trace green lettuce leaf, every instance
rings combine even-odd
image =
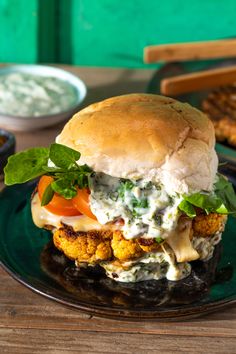
[[[221,214],[232,214],[236,217],[236,195],[233,187],[231,183],[222,175],[218,174],[218,179],[214,186],[214,191],[211,193],[204,192],[200,193],[195,193],[189,196],[184,196],[184,198],[179,205],[179,209],[183,212],[190,217],[196,217],[196,212],[195,207],[203,209],[207,214],[214,212]]]
[[[77,188],[88,188],[88,178],[92,171],[87,165],[78,165],[77,162],[80,158],[80,153],[63,145],[54,143],[48,148],[34,148],[23,151],[11,156],[8,160],[7,165],[4,170],[5,176],[5,183],[8,185],[23,183],[44,175],[50,176],[53,178],[53,182],[45,189],[41,203],[42,206],[46,205],[52,200],[54,193],[57,193],[66,199],[72,199],[77,193]],[[55,166],[48,166],[49,161],[53,162]]]
[[[77,167],[76,161],[79,160],[81,155],[80,152],[74,150],[66,146],[60,144],[54,143],[50,145],[50,151],[49,156],[51,161],[58,167],[63,169],[67,169],[74,165],[76,165]]]
[[[179,204],[178,208],[182,211],[187,215],[192,218],[196,216],[196,211],[193,205],[186,200],[185,199]]]
[[[39,147],[37,148],[33,148],[17,153],[13,155],[8,158],[8,163],[4,169],[5,179],[5,184],[8,185],[19,184],[27,182],[46,173],[42,167],[47,164],[49,156],[49,148]]]

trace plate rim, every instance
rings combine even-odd
[[[126,310],[115,308],[109,309],[105,306],[100,307],[95,305],[91,306],[89,305],[85,305],[63,299],[60,295],[53,295],[50,290],[46,293],[42,288],[34,286],[30,281],[26,281],[21,275],[9,268],[4,261],[0,261],[0,264],[5,271],[16,281],[38,295],[65,306],[79,310],[89,315],[118,320],[124,320],[137,321],[141,319],[144,320],[154,320],[152,321],[160,320],[177,321],[192,318],[196,318],[209,313],[215,312],[217,309],[236,305],[236,298],[230,298],[226,300],[218,300],[211,303],[199,305],[190,309],[189,306],[182,308],[174,308],[170,310],[140,310]]]

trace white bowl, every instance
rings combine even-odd
[[[86,87],[83,81],[76,76],[64,70],[57,68],[49,66],[39,65],[13,65],[0,68],[0,75],[12,73],[17,72],[24,72],[24,73],[57,78],[67,82],[73,86],[77,92],[77,102],[72,107],[65,111],[56,114],[52,114],[37,116],[27,117],[8,115],[0,112],[0,127],[5,128],[16,131],[30,131],[47,127],[54,125],[57,123],[64,121],[69,118],[75,113],[82,102],[85,98],[87,93]]]

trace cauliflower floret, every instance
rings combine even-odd
[[[68,229],[62,228],[54,232],[53,239],[55,245],[59,250],[63,251],[68,258],[82,262],[94,263],[98,261],[107,260],[112,257],[112,250],[110,244],[110,238],[112,234],[106,231],[100,232],[93,231],[85,233],[79,233],[73,234],[73,232],[68,232]]]
[[[205,237],[211,236],[215,234],[217,232],[221,232],[224,230],[224,226],[228,216],[224,215],[215,213],[210,213],[209,215],[203,214],[197,215],[193,220],[193,228],[194,236]]]
[[[67,257],[80,263],[84,262],[92,264],[102,261],[115,261],[124,262],[133,260],[143,256],[146,253],[159,251],[160,245],[153,239],[147,239],[141,238],[126,240],[123,236],[121,231],[116,231],[94,230],[87,232],[74,232],[71,227],[64,225],[62,227],[54,232],[53,239],[55,246],[64,253]],[[192,228],[190,234],[190,240],[193,236],[200,237],[208,237],[213,235],[217,232],[222,232],[227,218],[227,216],[214,213],[208,214],[210,215],[202,214],[195,217],[192,222]]]
[[[111,246],[113,250],[114,256],[118,259],[122,261],[125,261],[141,257],[144,252],[143,251],[136,240],[125,240],[120,231],[116,231],[113,233],[113,237],[111,242]]]

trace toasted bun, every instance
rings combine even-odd
[[[108,99],[91,105],[74,115],[72,119],[67,123],[56,141],[81,152],[80,164],[86,163],[97,172],[103,172],[111,176],[132,179],[144,178],[150,180],[163,183],[169,192],[189,193],[194,191],[211,190],[216,174],[218,161],[214,148],[215,138],[213,125],[206,115],[186,103],[179,102],[171,98],[148,94],[129,94]]]

